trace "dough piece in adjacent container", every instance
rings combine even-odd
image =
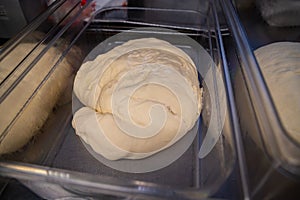
[[[86,106],[78,110],[74,115],[72,124],[77,134],[99,154],[110,160],[116,160],[124,158],[131,159],[138,159],[147,157],[169,147],[185,135],[194,125],[200,115],[201,105],[201,94],[196,67],[190,57],[181,50],[167,42],[153,38],[143,38],[129,41],[104,54],[99,55],[95,60],[84,63],[76,75],[74,83],[74,92],[80,101]]]
[[[256,58],[259,64],[267,85],[271,94],[274,103],[284,127],[287,131],[291,138],[300,144],[300,43],[292,42],[277,42],[262,47],[256,50],[255,53]]]
[[[35,90],[52,68],[61,55],[62,51],[62,48],[66,48],[62,38],[57,42],[63,42],[62,47],[51,47],[20,82],[8,96],[4,100],[0,105],[0,112],[2,113],[0,116],[0,133],[3,138],[0,143],[0,154],[10,153],[18,150],[28,143],[33,136],[37,134],[46,121],[56,104],[59,98],[74,74],[74,66],[76,58],[74,56],[74,63],[67,58],[64,58],[54,70],[49,78],[32,98],[22,111],[21,110]],[[27,54],[35,45],[39,41],[43,35],[38,34],[37,38],[20,43],[16,50],[18,54]],[[9,74],[11,71],[10,65],[14,66],[15,62],[7,60],[1,70],[5,74]],[[82,52],[77,48],[75,47],[70,50],[69,54],[72,54],[78,56]],[[43,45],[40,47],[43,48],[47,46]]]

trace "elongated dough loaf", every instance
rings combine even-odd
[[[24,78],[0,105],[0,134],[6,134],[0,145],[0,154],[14,152],[22,147],[38,132],[45,122],[57,102],[59,97],[62,93],[71,77],[74,72],[72,64],[65,58],[57,67],[49,78],[23,110],[9,129],[7,128],[20,111],[29,98],[37,88],[39,84],[51,69],[61,55],[62,51],[62,45],[60,48],[56,47],[51,47],[34,67],[29,72]],[[15,53],[17,55],[25,55],[30,51],[43,35],[37,34],[36,38],[23,42],[16,48]],[[8,74],[16,64],[13,59],[7,59],[0,64],[2,65],[5,61],[5,66],[1,67],[1,74]],[[76,54],[80,54],[80,51],[76,50]],[[40,46],[45,48],[45,45]],[[4,132],[5,128],[7,131]]]
[[[276,42],[262,47],[256,50],[255,53],[256,58],[259,64],[268,87],[275,104],[284,127],[293,139],[299,143],[300,143],[300,43],[286,42]]]
[[[194,125],[199,116],[201,108],[201,94],[196,67],[190,57],[181,50],[167,42],[153,38],[143,38],[129,41],[113,49],[105,54],[99,55],[95,60],[84,63],[76,75],[74,86],[74,91],[76,95],[85,106],[75,113],[73,119],[73,125],[78,135],[98,153],[110,160],[115,160],[123,158],[132,159],[139,159],[149,156],[170,146],[184,136]]]

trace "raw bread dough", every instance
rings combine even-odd
[[[286,42],[277,42],[260,48],[255,51],[255,55],[263,74],[272,97],[275,105],[277,109],[283,125],[292,138],[300,144],[300,43]]]
[[[85,106],[77,111],[74,115],[72,124],[78,135],[98,153],[110,160],[115,160],[123,158],[132,159],[145,158],[170,146],[180,139],[193,127],[199,116],[201,108],[201,94],[196,67],[190,57],[181,50],[167,42],[153,38],[143,38],[129,41],[104,54],[97,56],[95,60],[84,63],[76,75],[74,83],[74,93]]]
[[[13,152],[24,146],[38,132],[45,122],[66,86],[68,82],[74,73],[73,64],[68,59],[64,59],[57,67],[43,86],[39,89],[37,93],[22,111],[19,116],[18,114],[23,106],[43,79],[52,68],[62,53],[62,48],[66,48],[65,44],[58,47],[51,47],[7,97],[0,105],[0,133],[1,137],[5,135],[0,144],[0,154]],[[27,55],[30,51],[43,36],[39,34],[36,36],[19,44],[14,51],[10,54],[0,63],[1,67],[1,75],[8,75],[18,63],[17,59],[22,56]],[[10,128],[6,132],[5,130],[17,115],[18,116]],[[75,48],[71,50],[71,51],[74,56],[80,54],[80,51],[76,50],[74,54]],[[12,76],[7,82],[16,78],[16,76]],[[18,68],[26,67],[26,65],[22,65]],[[41,49],[45,47],[45,45],[41,45]],[[36,53],[33,53],[33,57],[35,57]],[[5,78],[0,76],[1,80]],[[19,57],[15,57],[17,54]],[[61,40],[57,42],[62,42]]]

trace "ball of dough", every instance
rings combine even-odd
[[[300,82],[300,43],[290,42],[277,42],[260,48],[255,51],[255,55],[260,67],[268,88],[273,99],[274,103],[284,127],[293,139],[299,143],[300,143],[300,88],[299,90]]]
[[[74,83],[74,92],[78,98],[85,106],[77,111],[74,115],[72,124],[78,135],[98,153],[110,160],[115,160],[123,158],[132,159],[144,158],[169,147],[181,138],[193,127],[199,116],[201,108],[201,91],[199,87],[197,70],[191,58],[181,50],[167,42],[153,38],[143,38],[129,41],[104,54],[98,56],[95,60],[84,63],[76,75]]]

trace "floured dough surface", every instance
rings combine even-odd
[[[111,160],[116,160],[124,158],[131,159],[145,158],[170,146],[181,138],[193,127],[199,116],[201,108],[201,94],[196,67],[190,57],[181,50],[167,42],[153,38],[144,38],[129,41],[104,54],[98,55],[93,61],[89,61],[83,64],[77,74],[74,83],[74,93],[85,106],[78,110],[74,115],[72,124],[77,133],[94,151]]]
[[[274,102],[275,106],[277,109],[283,125],[292,138],[300,144],[300,43],[286,42],[278,42],[260,48],[255,51],[255,55],[257,60],[259,64]]]
[[[11,153],[21,148],[30,141],[31,138],[38,133],[46,121],[53,109],[62,93],[65,89],[68,83],[74,75],[74,63],[65,58],[59,64],[54,70],[53,67],[60,57],[65,45],[60,45],[57,47],[52,46],[25,76],[4,100],[0,105],[0,132],[1,139],[0,148],[0,154]],[[11,56],[11,53],[0,63],[1,81],[5,78],[20,61],[19,56],[23,56],[24,57],[31,51],[38,41],[42,39],[44,35],[39,33],[19,44]],[[77,47],[70,50],[69,54],[78,56],[81,52]],[[49,73],[49,77],[40,88],[38,88],[41,82]],[[38,55],[34,51],[31,55],[30,62]],[[8,79],[7,81],[13,80],[20,75],[13,74],[12,78]],[[24,64],[17,69],[20,70],[28,66]],[[46,47],[43,43],[39,48],[44,48]],[[32,95],[35,91],[36,89],[37,91],[36,95]],[[63,42],[62,40],[58,40],[58,42]],[[73,57],[74,62],[77,60]],[[51,74],[49,72],[53,70]],[[6,82],[4,82],[5,87]]]

